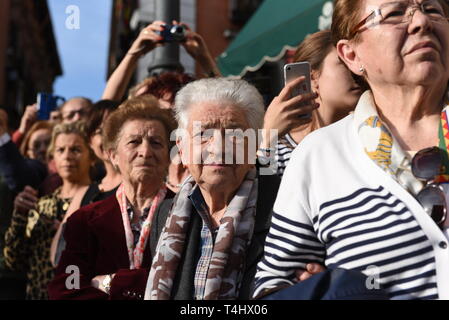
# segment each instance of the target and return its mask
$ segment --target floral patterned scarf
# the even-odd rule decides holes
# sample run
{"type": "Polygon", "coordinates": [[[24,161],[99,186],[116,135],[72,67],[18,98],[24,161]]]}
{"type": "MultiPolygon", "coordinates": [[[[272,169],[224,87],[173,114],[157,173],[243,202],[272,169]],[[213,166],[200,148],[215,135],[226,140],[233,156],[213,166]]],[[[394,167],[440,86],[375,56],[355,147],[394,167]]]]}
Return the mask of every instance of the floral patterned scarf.
{"type": "MultiPolygon", "coordinates": [[[[222,299],[237,299],[244,270],[246,251],[251,241],[255,222],[258,182],[256,169],[252,169],[246,176],[243,182],[227,208],[222,219],[215,242],[206,282],[205,293],[205,300],[222,299]]],[[[192,213],[192,204],[188,197],[195,185],[195,181],[190,176],[184,183],[174,201],[174,205],[159,240],[148,279],[145,295],[146,300],[163,300],[170,299],[175,276],[183,254],[192,213]]]]}
{"type": "MultiPolygon", "coordinates": [[[[358,133],[367,155],[381,168],[388,173],[403,187],[412,194],[416,195],[423,188],[423,182],[414,177],[411,171],[411,156],[402,149],[386,124],[381,121],[377,112],[372,92],[368,90],[361,96],[354,113],[354,120],[358,133]]],[[[449,111],[449,91],[448,91],[441,115],[441,119],[439,131],[440,141],[440,148],[447,151],[446,145],[444,140],[445,138],[449,146],[449,128],[447,119],[447,115],[449,111]]],[[[444,180],[449,174],[439,176],[439,182],[449,181],[449,179],[444,180]]]]}

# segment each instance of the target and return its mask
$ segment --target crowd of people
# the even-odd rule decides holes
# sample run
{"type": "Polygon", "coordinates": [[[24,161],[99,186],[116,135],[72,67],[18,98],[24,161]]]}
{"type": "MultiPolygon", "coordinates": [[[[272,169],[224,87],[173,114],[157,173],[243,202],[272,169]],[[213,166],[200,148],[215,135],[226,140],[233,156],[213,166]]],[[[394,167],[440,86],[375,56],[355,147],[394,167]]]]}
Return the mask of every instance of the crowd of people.
{"type": "Polygon", "coordinates": [[[291,94],[307,80],[302,76],[288,83],[267,107],[259,91],[247,81],[222,77],[202,37],[188,28],[182,45],[205,72],[200,79],[181,72],[166,72],[146,79],[126,92],[140,57],[164,43],[160,33],[166,23],[157,20],[142,30],[108,81],[101,100],[95,103],[81,96],[67,100],[45,120],[37,120],[37,105],[26,106],[18,130],[8,128],[8,114],[0,109],[0,245],[0,299],[166,300],[171,299],[213,300],[258,299],[449,299],[449,220],[447,216],[449,185],[449,114],[449,6],[444,0],[334,0],[332,28],[308,35],[296,50],[295,62],[310,62],[312,93],[291,94]],[[373,286],[366,286],[369,275],[375,279],[373,286]]]}

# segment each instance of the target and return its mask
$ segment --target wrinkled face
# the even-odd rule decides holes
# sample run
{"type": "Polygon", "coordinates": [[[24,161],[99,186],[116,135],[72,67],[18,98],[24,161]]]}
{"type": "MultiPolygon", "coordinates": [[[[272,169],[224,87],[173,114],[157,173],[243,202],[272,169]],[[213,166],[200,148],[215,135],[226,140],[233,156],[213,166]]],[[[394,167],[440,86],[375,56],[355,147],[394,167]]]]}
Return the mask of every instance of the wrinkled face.
{"type": "Polygon", "coordinates": [[[89,177],[89,171],[92,159],[90,157],[90,153],[88,147],[84,141],[83,138],[76,134],[70,133],[72,134],[59,134],[56,138],[53,156],[58,174],[59,174],[64,181],[76,182],[83,181],[89,177]]]}
{"type": "MultiPolygon", "coordinates": [[[[371,86],[382,85],[386,83],[401,85],[428,85],[437,82],[443,83],[448,81],[449,77],[449,23],[445,20],[438,22],[433,21],[419,10],[416,10],[409,24],[397,25],[385,23],[367,29],[360,33],[360,42],[354,46],[358,62],[350,69],[357,73],[360,66],[364,67],[367,80],[371,86]]],[[[364,9],[361,18],[366,17],[376,8],[392,0],[366,0],[364,9]]],[[[422,0],[418,0],[414,3],[422,3],[422,0]]]]}
{"type": "Polygon", "coordinates": [[[88,115],[90,106],[88,105],[86,101],[82,99],[74,98],[65,103],[61,111],[62,117],[64,123],[70,123],[82,120],[86,120],[88,115]]]}
{"type": "Polygon", "coordinates": [[[38,160],[45,164],[47,163],[46,153],[51,139],[51,131],[43,128],[33,132],[29,140],[27,148],[27,158],[38,160]]]}
{"type": "Polygon", "coordinates": [[[182,161],[187,167],[192,176],[201,187],[208,190],[234,190],[239,187],[247,173],[253,165],[248,162],[252,155],[248,153],[248,139],[237,136],[227,136],[225,130],[232,129],[245,131],[250,127],[245,114],[242,109],[233,105],[224,103],[220,104],[216,103],[205,102],[190,106],[189,120],[186,131],[187,135],[182,138],[178,145],[180,149],[182,161]],[[239,156],[241,161],[238,160],[239,156]]]}
{"type": "Polygon", "coordinates": [[[333,49],[326,57],[323,62],[321,71],[316,81],[313,82],[317,84],[316,90],[318,91],[321,105],[325,105],[331,107],[335,112],[339,112],[344,116],[354,109],[362,92],[359,86],[355,82],[351,74],[351,73],[339,58],[336,49],[333,49]]]}
{"type": "Polygon", "coordinates": [[[116,150],[111,150],[109,154],[112,164],[118,168],[124,181],[133,185],[143,183],[162,183],[167,173],[169,162],[168,138],[163,124],[157,120],[131,120],[124,123],[118,136],[118,140],[116,146],[116,150]]]}

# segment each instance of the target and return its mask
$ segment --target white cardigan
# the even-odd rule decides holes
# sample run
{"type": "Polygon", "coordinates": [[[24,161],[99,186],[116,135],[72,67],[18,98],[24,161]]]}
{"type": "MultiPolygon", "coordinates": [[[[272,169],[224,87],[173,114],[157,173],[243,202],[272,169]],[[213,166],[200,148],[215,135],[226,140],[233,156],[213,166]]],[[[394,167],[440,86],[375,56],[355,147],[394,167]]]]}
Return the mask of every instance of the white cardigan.
{"type": "Polygon", "coordinates": [[[304,267],[309,262],[317,262],[327,266],[359,270],[374,277],[389,293],[392,299],[449,299],[449,248],[447,238],[414,198],[389,175],[374,163],[365,153],[354,124],[353,114],[342,120],[308,135],[294,151],[283,177],[275,204],[271,228],[266,240],[264,258],[259,262],[254,297],[263,290],[287,283],[293,285],[294,271],[304,267]]]}

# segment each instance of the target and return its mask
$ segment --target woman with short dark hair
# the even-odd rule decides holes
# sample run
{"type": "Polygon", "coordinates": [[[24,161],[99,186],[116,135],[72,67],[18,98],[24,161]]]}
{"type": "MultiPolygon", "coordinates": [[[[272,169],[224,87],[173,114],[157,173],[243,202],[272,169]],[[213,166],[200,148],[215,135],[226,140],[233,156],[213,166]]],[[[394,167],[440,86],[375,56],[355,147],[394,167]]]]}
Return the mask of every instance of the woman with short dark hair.
{"type": "Polygon", "coordinates": [[[161,227],[161,223],[153,218],[157,212],[168,210],[174,194],[166,189],[164,182],[169,164],[170,133],[177,127],[170,111],[159,108],[157,100],[151,96],[142,96],[125,101],[121,106],[108,117],[103,129],[103,147],[109,156],[112,164],[121,174],[122,183],[114,194],[106,199],[81,208],[68,219],[65,234],[66,248],[61,257],[54,280],[49,284],[49,294],[51,299],[142,299],[149,268],[152,259],[154,246],[158,239],[152,235],[161,227]],[[70,274],[66,272],[67,266],[78,266],[80,275],[80,289],[68,289],[65,284],[70,274]]]}

